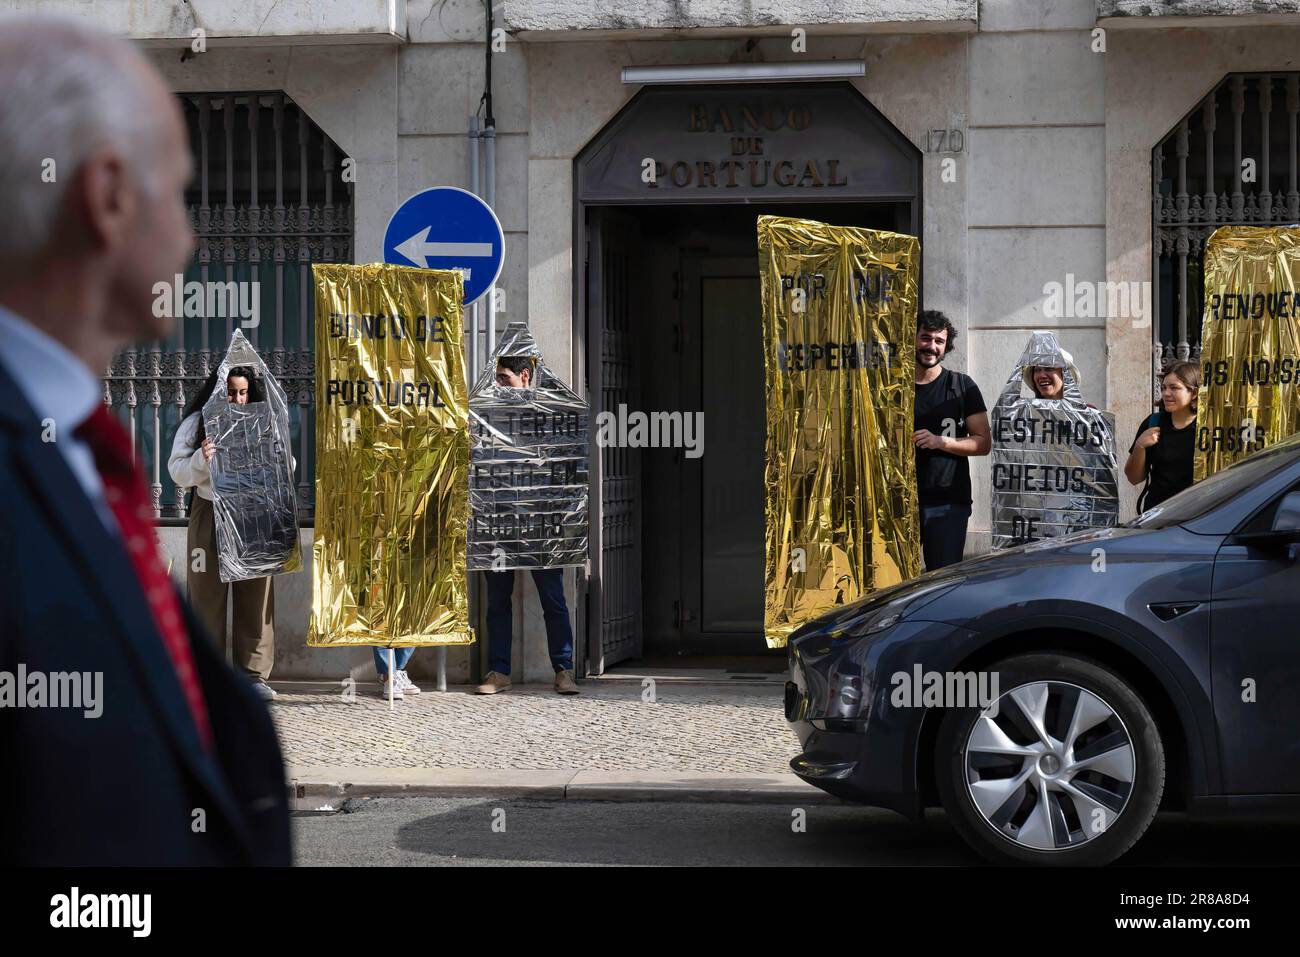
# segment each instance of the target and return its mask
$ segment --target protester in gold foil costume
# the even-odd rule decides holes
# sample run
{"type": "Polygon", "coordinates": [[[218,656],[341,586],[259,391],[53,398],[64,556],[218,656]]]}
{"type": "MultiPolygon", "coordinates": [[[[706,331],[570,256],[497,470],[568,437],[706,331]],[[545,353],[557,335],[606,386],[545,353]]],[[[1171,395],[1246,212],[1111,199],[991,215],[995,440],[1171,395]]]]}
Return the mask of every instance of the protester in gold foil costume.
{"type": "Polygon", "coordinates": [[[919,240],[907,235],[773,216],[757,218],[767,401],[766,463],[765,636],[769,647],[782,647],[794,629],[835,607],[916,575],[920,570],[912,432],[913,348],[920,253],[919,240]]]}
{"type": "Polygon", "coordinates": [[[969,457],[989,455],[992,443],[987,409],[980,390],[969,376],[944,368],[941,363],[952,351],[958,331],[942,312],[927,310],[919,315],[915,341],[916,366],[913,444],[916,450],[916,469],[921,540],[926,570],[933,570],[962,561],[972,504],[969,457]]]}
{"type": "MultiPolygon", "coordinates": [[[[187,555],[194,556],[200,549],[204,560],[186,562],[188,597],[220,649],[226,646],[226,602],[232,603],[230,641],[234,666],[253,681],[255,689],[265,701],[278,696],[268,683],[274,662],[274,581],[271,575],[223,583],[219,574],[217,535],[214,522],[211,464],[218,450],[204,426],[203,409],[217,388],[219,365],[185,406],[168,461],[168,472],[178,487],[191,489],[188,507],[187,555]]],[[[250,367],[232,367],[222,388],[228,402],[241,405],[264,400],[261,385],[250,367]]],[[[297,466],[290,455],[291,469],[297,466]]]]}
{"type": "MultiPolygon", "coordinates": [[[[375,662],[382,679],[387,673],[387,648],[402,649],[402,671],[413,647],[472,643],[466,592],[469,436],[462,325],[463,278],[461,272],[386,265],[315,264],[317,462],[313,608],[307,643],[312,646],[380,646],[375,662]]],[[[388,676],[394,700],[414,691],[398,677],[388,676]]]]}
{"type": "Polygon", "coordinates": [[[1218,228],[1206,241],[1203,270],[1205,283],[1200,362],[1204,378],[1199,391],[1193,478],[1197,482],[1300,430],[1300,253],[1300,226],[1227,226],[1218,228]]]}
{"type": "Polygon", "coordinates": [[[1176,361],[1166,368],[1161,379],[1161,407],[1145,419],[1138,429],[1124,468],[1126,478],[1133,485],[1146,484],[1139,496],[1137,507],[1139,513],[1156,506],[1193,484],[1198,398],[1202,371],[1196,362],[1176,361]]]}

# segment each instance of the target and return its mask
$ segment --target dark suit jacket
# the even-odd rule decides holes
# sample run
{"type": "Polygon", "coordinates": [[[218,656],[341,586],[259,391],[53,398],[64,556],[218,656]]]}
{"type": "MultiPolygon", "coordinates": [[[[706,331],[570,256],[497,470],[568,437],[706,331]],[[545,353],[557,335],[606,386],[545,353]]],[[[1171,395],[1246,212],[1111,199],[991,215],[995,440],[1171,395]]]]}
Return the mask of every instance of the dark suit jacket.
{"type": "MultiPolygon", "coordinates": [[[[248,683],[229,668],[183,601],[195,662],[214,729],[215,747],[211,756],[203,750],[178,681],[122,541],[107,530],[55,444],[43,442],[38,417],[7,371],[0,365],[0,670],[16,678],[21,663],[28,672],[102,673],[101,716],[88,719],[79,708],[0,708],[0,863],[55,865],[216,865],[292,863],[283,759],[267,709],[248,683]]],[[[57,423],[58,435],[67,435],[77,423],[57,423]]]]}

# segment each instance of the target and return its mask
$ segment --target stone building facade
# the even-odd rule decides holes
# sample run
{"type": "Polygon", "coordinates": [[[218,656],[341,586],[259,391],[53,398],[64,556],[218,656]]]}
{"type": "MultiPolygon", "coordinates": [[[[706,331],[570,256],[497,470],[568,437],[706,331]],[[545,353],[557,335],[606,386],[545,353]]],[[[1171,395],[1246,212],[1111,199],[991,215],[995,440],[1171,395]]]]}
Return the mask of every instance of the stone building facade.
{"type": "MultiPolygon", "coordinates": [[[[502,307],[494,322],[526,319],[553,369],[584,393],[609,385],[588,351],[597,303],[591,283],[593,237],[608,245],[631,216],[644,245],[630,247],[649,312],[632,320],[643,331],[656,321],[671,327],[673,303],[733,274],[689,275],[691,251],[718,239],[719,259],[737,260],[737,245],[705,228],[734,229],[736,207],[786,203],[803,214],[827,197],[753,194],[740,203],[711,160],[726,136],[688,156],[654,157],[666,177],[696,177],[663,202],[601,200],[616,175],[600,165],[617,136],[655,138],[653,101],[637,94],[662,89],[680,104],[725,104],[735,82],[683,86],[672,76],[651,85],[623,82],[624,68],[717,65],[775,64],[792,71],[815,61],[861,66],[860,75],[832,80],[866,102],[868,120],[818,114],[808,150],[823,160],[835,157],[837,130],[861,121],[861,136],[898,137],[915,180],[911,193],[831,204],[832,213],[919,230],[923,252],[923,304],[949,313],[960,331],[953,366],[974,376],[991,403],[1032,329],[1052,328],[1077,362],[1087,399],[1116,412],[1123,445],[1151,406],[1154,348],[1170,345],[1160,327],[1159,229],[1153,219],[1153,151],[1226,77],[1245,75],[1300,73],[1300,2],[1081,0],[746,0],[506,0],[496,6],[491,38],[481,0],[251,0],[209,2],[0,3],[91,18],[142,43],[179,93],[283,92],[354,165],[350,196],[352,256],[357,263],[379,260],[387,218],[404,198],[431,185],[471,186],[471,151],[486,144],[467,135],[471,115],[481,119],[487,59],[491,60],[495,163],[493,204],[507,234],[502,307]],[[1134,284],[1147,290],[1146,307],[1059,311],[1047,303],[1051,284],[1134,284]],[[206,49],[194,53],[195,31],[202,31],[206,49]]],[[[676,651],[707,652],[709,614],[688,581],[668,609],[661,586],[672,549],[701,548],[698,533],[687,529],[671,541],[637,538],[627,548],[641,554],[620,600],[639,604],[640,624],[670,636],[641,650],[673,655],[672,629],[695,636],[676,651]]],[[[368,677],[367,655],[303,646],[311,580],[305,574],[279,580],[277,677],[368,677]]],[[[523,575],[517,594],[516,680],[548,676],[541,611],[523,575]]],[[[600,663],[599,609],[590,608],[588,576],[568,574],[578,640],[587,668],[600,663]]],[[[989,519],[988,460],[977,460],[970,551],[987,548],[989,519]]],[[[765,80],[756,102],[799,106],[806,77],[765,80]]],[[[651,487],[623,497],[640,511],[637,536],[663,523],[651,487]]],[[[469,680],[481,666],[474,651],[452,650],[449,680],[469,680]]],[[[639,467],[657,483],[680,463],[646,461],[639,467]]],[[[798,144],[796,124],[769,133],[769,146],[798,144]]],[[[184,530],[165,526],[159,533],[179,560],[184,530]]],[[[697,369],[663,395],[695,394],[697,369]]],[[[731,639],[716,644],[729,655],[748,647],[731,639]]],[[[417,655],[411,671],[428,673],[427,656],[417,655]]],[[[633,174],[618,189],[646,185],[633,174]]],[[[663,129],[666,144],[683,130],[663,129]]]]}

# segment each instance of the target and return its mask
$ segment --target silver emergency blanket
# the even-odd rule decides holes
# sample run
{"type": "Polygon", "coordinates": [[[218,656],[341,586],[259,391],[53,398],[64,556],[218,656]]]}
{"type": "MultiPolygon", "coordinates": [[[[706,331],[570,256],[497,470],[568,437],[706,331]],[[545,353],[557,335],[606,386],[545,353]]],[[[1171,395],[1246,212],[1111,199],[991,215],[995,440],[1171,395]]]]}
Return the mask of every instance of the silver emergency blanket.
{"type": "Polygon", "coordinates": [[[210,463],[214,519],[221,582],[232,582],[301,570],[301,563],[287,401],[285,393],[240,329],[236,329],[218,371],[216,387],[202,409],[205,430],[217,449],[210,463]],[[227,379],[230,369],[245,367],[253,373],[248,404],[242,405],[228,402],[227,379]],[[260,393],[260,401],[253,401],[255,391],[260,393]]]}
{"type": "Polygon", "coordinates": [[[1007,381],[992,412],[992,548],[998,549],[1061,536],[1082,530],[1116,526],[1118,520],[1119,496],[1114,414],[1089,407],[1082,398],[1077,371],[1052,332],[1036,331],[1007,381]],[[1063,399],[1037,399],[1032,383],[1032,369],[1037,366],[1063,369],[1063,399]]]}
{"type": "Polygon", "coordinates": [[[471,517],[468,536],[468,569],[473,570],[532,569],[584,565],[588,556],[588,405],[546,366],[538,346],[523,322],[509,323],[469,395],[471,441],[470,486],[471,517]],[[530,357],[534,367],[529,388],[514,388],[496,383],[498,357],[530,357]]]}

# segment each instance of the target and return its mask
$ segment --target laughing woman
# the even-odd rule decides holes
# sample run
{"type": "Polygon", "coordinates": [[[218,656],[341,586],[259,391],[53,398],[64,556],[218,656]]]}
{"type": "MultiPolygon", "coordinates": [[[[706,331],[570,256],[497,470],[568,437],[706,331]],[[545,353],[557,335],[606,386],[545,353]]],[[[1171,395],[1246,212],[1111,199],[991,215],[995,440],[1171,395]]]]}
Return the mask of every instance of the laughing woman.
{"type": "MultiPolygon", "coordinates": [[[[220,579],[213,505],[213,488],[209,465],[218,450],[205,431],[202,409],[218,385],[216,368],[204,384],[185,406],[169,459],[168,472],[177,486],[193,488],[187,536],[187,579],[189,595],[199,617],[224,653],[228,594],[233,594],[232,640],[234,665],[253,682],[258,693],[267,701],[277,696],[267,683],[274,663],[274,590],[271,576],[226,583],[220,579]],[[195,571],[195,550],[201,550],[203,571],[195,571]]],[[[264,400],[260,384],[249,367],[231,368],[224,385],[228,402],[243,404],[264,400]]]]}

